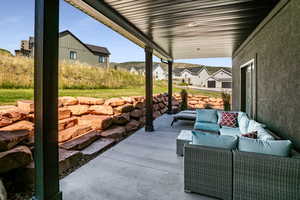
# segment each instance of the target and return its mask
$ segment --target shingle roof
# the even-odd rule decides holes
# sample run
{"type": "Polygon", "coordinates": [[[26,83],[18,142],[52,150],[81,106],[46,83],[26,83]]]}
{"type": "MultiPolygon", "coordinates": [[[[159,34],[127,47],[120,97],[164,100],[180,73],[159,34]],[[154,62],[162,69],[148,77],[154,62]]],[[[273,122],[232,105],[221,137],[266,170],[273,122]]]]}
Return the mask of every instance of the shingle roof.
{"type": "Polygon", "coordinates": [[[96,53],[107,54],[105,55],[110,55],[110,53],[106,47],[96,46],[97,45],[86,44],[87,47],[92,51],[96,53]]]}
{"type": "Polygon", "coordinates": [[[202,69],[206,69],[209,75],[211,75],[222,69],[227,72],[231,74],[231,68],[227,67],[220,67],[206,66],[202,65],[204,66],[194,67],[180,68],[176,68],[172,71],[177,75],[180,75],[181,72],[185,70],[191,71],[190,72],[194,75],[198,75],[198,74],[202,69]]]}
{"type": "Polygon", "coordinates": [[[73,37],[88,49],[92,52],[95,53],[105,54],[106,55],[110,55],[110,53],[106,47],[104,47],[93,45],[83,43],[83,42],[72,33],[68,30],[64,30],[66,31],[63,31],[59,33],[59,37],[62,37],[69,34],[73,37]]]}

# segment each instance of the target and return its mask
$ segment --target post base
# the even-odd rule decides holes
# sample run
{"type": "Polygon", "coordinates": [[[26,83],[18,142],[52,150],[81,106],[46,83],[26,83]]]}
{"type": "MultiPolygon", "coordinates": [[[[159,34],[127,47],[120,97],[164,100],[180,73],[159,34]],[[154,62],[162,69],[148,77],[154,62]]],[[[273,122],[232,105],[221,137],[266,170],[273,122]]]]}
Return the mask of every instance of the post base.
{"type": "Polygon", "coordinates": [[[173,110],[169,110],[168,109],[167,114],[172,115],[170,114],[174,114],[173,110]]]}
{"type": "Polygon", "coordinates": [[[145,131],[148,132],[153,132],[154,130],[154,129],[153,125],[145,125],[145,131]]]}
{"type": "MultiPolygon", "coordinates": [[[[60,192],[58,193],[52,197],[46,200],[62,200],[62,192],[60,192]]],[[[34,196],[33,198],[32,196],[32,200],[41,200],[43,199],[38,199],[38,198],[34,196]]]]}

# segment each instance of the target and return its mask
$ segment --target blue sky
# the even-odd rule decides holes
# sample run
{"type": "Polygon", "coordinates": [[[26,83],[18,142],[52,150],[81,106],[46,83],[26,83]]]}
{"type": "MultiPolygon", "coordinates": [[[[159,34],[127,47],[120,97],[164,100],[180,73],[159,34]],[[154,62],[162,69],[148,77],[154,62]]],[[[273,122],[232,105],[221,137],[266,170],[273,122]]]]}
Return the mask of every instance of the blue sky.
{"type": "MultiPolygon", "coordinates": [[[[122,36],[78,10],[61,0],[60,13],[60,31],[68,29],[85,43],[88,43],[108,47],[111,53],[111,62],[142,61],[144,60],[144,50],[122,36]]],[[[34,0],[5,0],[1,2],[0,13],[0,25],[2,27],[0,34],[0,48],[4,48],[14,53],[14,50],[19,48],[20,40],[28,39],[29,36],[33,36],[34,30],[34,0]]],[[[210,58],[208,59],[175,60],[178,62],[183,62],[216,66],[231,66],[231,58],[210,58]]],[[[159,61],[156,57],[154,60],[159,61]]]]}

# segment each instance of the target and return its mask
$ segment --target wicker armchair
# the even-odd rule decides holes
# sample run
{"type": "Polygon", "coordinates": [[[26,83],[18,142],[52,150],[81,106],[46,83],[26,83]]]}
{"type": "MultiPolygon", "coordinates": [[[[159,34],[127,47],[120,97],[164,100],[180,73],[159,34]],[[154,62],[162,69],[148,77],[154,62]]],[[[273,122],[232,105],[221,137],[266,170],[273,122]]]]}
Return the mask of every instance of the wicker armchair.
{"type": "Polygon", "coordinates": [[[252,153],[233,151],[233,172],[234,170],[233,179],[233,200],[296,200],[300,199],[300,159],[288,158],[252,153]]]}
{"type": "Polygon", "coordinates": [[[232,200],[232,161],[233,160],[231,151],[222,149],[205,147],[198,145],[185,144],[184,151],[184,187],[186,192],[193,192],[203,194],[209,196],[216,197],[225,200],[232,200]]]}

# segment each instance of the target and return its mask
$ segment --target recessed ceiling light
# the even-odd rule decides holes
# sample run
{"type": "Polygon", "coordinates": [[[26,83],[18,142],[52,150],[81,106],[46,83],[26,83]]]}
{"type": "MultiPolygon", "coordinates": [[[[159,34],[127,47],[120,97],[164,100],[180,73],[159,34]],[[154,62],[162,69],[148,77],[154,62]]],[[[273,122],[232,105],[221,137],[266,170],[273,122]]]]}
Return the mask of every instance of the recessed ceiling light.
{"type": "Polygon", "coordinates": [[[190,22],[192,23],[188,23],[187,26],[189,27],[193,27],[197,25],[197,23],[195,22],[190,22]]]}

